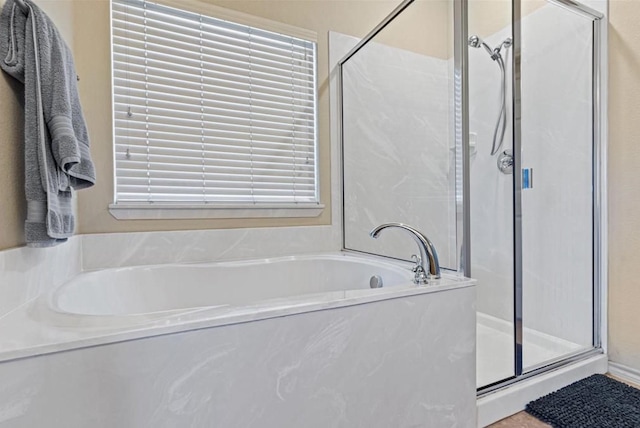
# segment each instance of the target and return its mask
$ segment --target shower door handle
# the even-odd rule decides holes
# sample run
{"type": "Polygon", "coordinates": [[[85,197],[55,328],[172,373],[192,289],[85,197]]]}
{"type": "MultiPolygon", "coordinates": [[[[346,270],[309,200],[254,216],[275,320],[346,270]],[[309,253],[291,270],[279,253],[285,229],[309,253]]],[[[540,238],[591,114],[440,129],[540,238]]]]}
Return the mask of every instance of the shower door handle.
{"type": "Polygon", "coordinates": [[[533,168],[524,168],[526,169],[522,169],[522,189],[529,189],[533,188],[533,168]]]}

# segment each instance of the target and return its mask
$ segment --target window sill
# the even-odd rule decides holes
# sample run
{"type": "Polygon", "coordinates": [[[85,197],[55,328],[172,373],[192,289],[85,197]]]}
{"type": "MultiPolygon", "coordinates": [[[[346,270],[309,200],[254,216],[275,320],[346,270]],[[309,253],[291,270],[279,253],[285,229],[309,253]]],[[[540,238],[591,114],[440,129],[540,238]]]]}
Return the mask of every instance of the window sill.
{"type": "Polygon", "coordinates": [[[109,210],[112,216],[119,220],[150,219],[183,219],[240,218],[294,218],[317,217],[324,211],[324,205],[312,203],[298,204],[267,204],[255,206],[244,204],[218,204],[198,205],[155,203],[127,204],[109,204],[109,210]]]}

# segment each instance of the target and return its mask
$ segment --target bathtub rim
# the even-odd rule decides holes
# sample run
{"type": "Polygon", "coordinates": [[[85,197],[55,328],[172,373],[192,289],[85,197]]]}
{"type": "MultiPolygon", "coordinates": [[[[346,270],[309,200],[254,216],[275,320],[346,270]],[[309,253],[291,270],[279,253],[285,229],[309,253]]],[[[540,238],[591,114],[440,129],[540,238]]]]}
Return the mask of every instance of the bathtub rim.
{"type": "MultiPolygon", "coordinates": [[[[314,293],[314,299],[287,305],[273,306],[273,302],[267,301],[270,305],[257,311],[254,306],[235,307],[230,311],[225,311],[218,308],[207,308],[191,311],[183,317],[177,316],[169,320],[161,318],[145,324],[99,328],[94,326],[86,328],[69,328],[53,326],[33,319],[31,311],[43,302],[37,298],[14,314],[14,322],[19,326],[20,320],[30,320],[35,328],[43,330],[37,332],[40,336],[49,334],[49,342],[42,344],[37,343],[0,350],[0,362],[78,349],[152,337],[257,321],[306,313],[374,303],[382,301],[419,295],[444,292],[450,290],[476,286],[476,280],[463,277],[457,274],[445,273],[439,284],[417,287],[394,287],[393,292],[371,293],[369,289],[366,296],[348,297],[321,301],[317,300],[317,295],[324,295],[328,293],[314,293]],[[75,334],[74,338],[62,337],[75,334]],[[63,333],[57,338],[56,333],[63,333]]],[[[300,255],[308,257],[315,257],[321,255],[339,255],[380,262],[377,257],[362,256],[337,252],[300,255]]],[[[5,338],[5,343],[0,342],[0,347],[5,348],[6,342],[12,343],[5,338]]],[[[204,263],[179,263],[183,265],[202,264],[204,263]]],[[[77,318],[85,315],[72,315],[77,318]]],[[[284,256],[286,258],[299,256],[284,256]]],[[[242,260],[236,263],[248,262],[242,260]]]]}

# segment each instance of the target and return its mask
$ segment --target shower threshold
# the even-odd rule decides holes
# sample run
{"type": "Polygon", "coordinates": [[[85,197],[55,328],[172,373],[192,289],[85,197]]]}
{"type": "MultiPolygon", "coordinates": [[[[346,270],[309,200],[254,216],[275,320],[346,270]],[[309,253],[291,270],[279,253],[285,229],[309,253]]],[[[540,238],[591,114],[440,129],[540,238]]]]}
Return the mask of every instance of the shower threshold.
{"type": "MultiPolygon", "coordinates": [[[[514,332],[513,323],[482,313],[477,313],[477,376],[476,383],[479,388],[514,376],[514,332]]],[[[555,360],[563,356],[574,354],[581,350],[585,350],[590,348],[547,334],[525,327],[523,334],[524,339],[523,350],[523,367],[528,368],[536,367],[555,360]]]]}

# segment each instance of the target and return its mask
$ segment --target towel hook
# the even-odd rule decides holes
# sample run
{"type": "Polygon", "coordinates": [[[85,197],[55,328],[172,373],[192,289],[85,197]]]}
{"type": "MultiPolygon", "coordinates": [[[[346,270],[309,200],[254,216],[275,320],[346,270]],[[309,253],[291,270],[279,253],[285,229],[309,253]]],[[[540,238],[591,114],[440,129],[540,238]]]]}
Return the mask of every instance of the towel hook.
{"type": "Polygon", "coordinates": [[[24,1],[25,0],[14,0],[14,2],[22,11],[25,14],[29,12],[29,8],[27,5],[24,1]]]}

